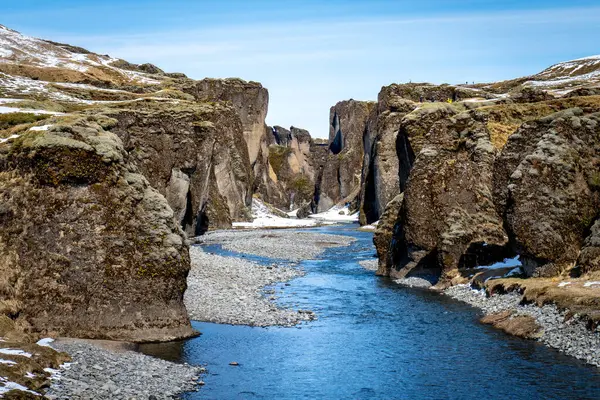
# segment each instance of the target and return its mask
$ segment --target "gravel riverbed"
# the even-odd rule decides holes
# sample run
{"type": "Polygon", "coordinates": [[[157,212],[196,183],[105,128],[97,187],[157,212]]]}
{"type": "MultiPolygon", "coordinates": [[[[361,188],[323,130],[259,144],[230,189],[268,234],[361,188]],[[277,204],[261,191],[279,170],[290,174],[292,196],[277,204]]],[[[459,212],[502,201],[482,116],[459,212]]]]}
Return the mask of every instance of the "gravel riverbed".
{"type": "Polygon", "coordinates": [[[205,252],[201,247],[190,247],[192,266],[188,279],[188,288],[185,293],[184,300],[191,319],[208,322],[260,326],[269,326],[276,325],[291,326],[305,320],[314,319],[314,314],[310,311],[285,309],[279,307],[273,302],[276,298],[276,290],[263,291],[263,287],[279,282],[285,282],[305,274],[302,270],[279,264],[263,265],[236,257],[226,257],[205,252]]]}
{"type": "Polygon", "coordinates": [[[541,307],[534,304],[520,305],[521,297],[518,293],[498,294],[487,297],[484,291],[473,290],[469,285],[459,285],[446,289],[444,293],[455,299],[465,302],[479,309],[486,315],[511,310],[517,315],[528,315],[534,318],[542,330],[539,341],[566,354],[585,361],[590,364],[600,367],[600,330],[593,331],[587,329],[585,323],[576,316],[567,319],[565,313],[553,305],[545,305],[541,307]]]}
{"type": "Polygon", "coordinates": [[[311,311],[286,309],[277,306],[274,302],[277,298],[278,292],[274,289],[264,289],[268,286],[304,275],[304,271],[289,265],[301,260],[315,258],[329,247],[349,245],[354,239],[345,236],[282,230],[229,230],[210,232],[197,239],[197,243],[206,244],[219,244],[225,249],[243,254],[255,255],[275,260],[271,265],[263,265],[238,257],[223,256],[209,253],[198,246],[191,246],[190,251],[192,266],[188,279],[188,287],[184,299],[191,319],[208,322],[257,326],[291,326],[317,317],[311,311]]]}
{"type": "Polygon", "coordinates": [[[323,234],[312,232],[301,232],[290,230],[229,230],[209,232],[196,240],[201,244],[220,244],[225,249],[232,251],[276,259],[297,262],[307,259],[313,259],[330,247],[346,246],[356,240],[350,237],[339,235],[323,234]]]}
{"type": "Polygon", "coordinates": [[[86,341],[66,339],[52,343],[52,347],[60,351],[66,352],[71,355],[73,361],[56,375],[51,386],[45,396],[51,399],[64,400],[70,399],[74,400],[135,399],[143,400],[156,399],[170,399],[177,398],[178,394],[195,390],[198,386],[198,378],[204,370],[203,368],[166,361],[127,350],[109,350],[86,341]]]}

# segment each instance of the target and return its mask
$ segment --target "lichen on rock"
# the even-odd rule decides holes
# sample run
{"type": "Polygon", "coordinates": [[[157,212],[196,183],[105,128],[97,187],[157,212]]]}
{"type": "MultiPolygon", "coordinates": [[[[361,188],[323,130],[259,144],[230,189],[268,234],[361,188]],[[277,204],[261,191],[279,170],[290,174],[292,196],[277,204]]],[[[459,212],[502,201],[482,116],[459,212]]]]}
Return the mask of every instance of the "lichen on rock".
{"type": "Polygon", "coordinates": [[[3,277],[0,302],[3,313],[32,332],[40,334],[139,341],[168,340],[194,335],[182,299],[189,267],[189,256],[182,232],[173,219],[173,212],[165,200],[138,171],[116,135],[103,129],[94,117],[57,117],[48,132],[28,131],[13,141],[0,145],[0,196],[2,203],[0,214],[0,264],[3,277]]]}

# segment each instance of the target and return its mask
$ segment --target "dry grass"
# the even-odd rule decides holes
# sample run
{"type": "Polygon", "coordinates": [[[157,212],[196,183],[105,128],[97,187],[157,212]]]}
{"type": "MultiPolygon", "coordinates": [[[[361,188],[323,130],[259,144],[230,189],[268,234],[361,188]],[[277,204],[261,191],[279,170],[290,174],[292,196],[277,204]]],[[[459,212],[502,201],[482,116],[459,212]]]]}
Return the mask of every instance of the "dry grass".
{"type": "Polygon", "coordinates": [[[490,137],[491,141],[495,148],[500,150],[505,146],[507,142],[509,137],[520,127],[520,124],[514,123],[488,122],[487,126],[490,133],[490,137]]]}
{"type": "Polygon", "coordinates": [[[539,337],[541,332],[541,328],[537,323],[533,317],[523,315],[513,316],[513,311],[504,311],[504,312],[487,315],[480,320],[482,323],[491,325],[498,329],[500,329],[506,333],[515,336],[527,339],[534,339],[539,337]]]}
{"type": "Polygon", "coordinates": [[[536,278],[522,279],[518,278],[496,279],[486,282],[485,287],[488,293],[505,293],[515,291],[522,293],[524,302],[534,303],[540,306],[547,304],[555,304],[559,309],[567,310],[573,314],[578,314],[588,321],[592,326],[596,326],[600,321],[600,287],[584,287],[585,282],[600,279],[596,276],[592,275],[582,278],[536,278]],[[560,287],[558,286],[561,281],[571,282],[571,284],[560,287]]]}
{"type": "Polygon", "coordinates": [[[491,140],[496,149],[502,149],[506,144],[508,139],[524,122],[531,121],[547,116],[562,110],[577,107],[581,108],[586,113],[591,113],[600,111],[600,96],[586,96],[582,97],[577,97],[553,100],[535,103],[514,103],[480,107],[477,111],[482,113],[488,117],[488,122],[487,126],[491,136],[491,140]]]}

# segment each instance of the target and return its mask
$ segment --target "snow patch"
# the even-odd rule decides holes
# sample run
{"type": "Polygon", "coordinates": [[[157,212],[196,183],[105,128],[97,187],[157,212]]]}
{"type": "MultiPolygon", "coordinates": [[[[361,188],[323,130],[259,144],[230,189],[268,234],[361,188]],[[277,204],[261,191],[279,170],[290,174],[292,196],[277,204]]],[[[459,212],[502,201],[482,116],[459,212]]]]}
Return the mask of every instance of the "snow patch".
{"type": "Polygon", "coordinates": [[[4,143],[9,141],[10,140],[18,138],[21,135],[14,134],[12,135],[7,138],[0,138],[0,143],[4,143]]]}
{"type": "Polygon", "coordinates": [[[47,131],[53,125],[45,125],[41,126],[35,126],[28,129],[31,131],[47,131]]]}
{"type": "Polygon", "coordinates": [[[511,267],[515,268],[518,267],[522,266],[522,264],[519,260],[519,256],[517,255],[516,257],[512,258],[507,258],[500,262],[497,262],[493,264],[485,266],[479,266],[476,268],[481,269],[497,269],[511,267]]]}
{"type": "Polygon", "coordinates": [[[33,357],[32,356],[32,354],[24,351],[20,349],[16,349],[4,348],[0,350],[0,354],[13,355],[21,356],[29,358],[33,357]]]}
{"type": "Polygon", "coordinates": [[[0,387],[0,396],[1,396],[7,393],[12,390],[16,390],[25,392],[33,394],[38,396],[42,396],[39,393],[32,391],[25,387],[21,385],[14,382],[8,381],[8,379],[3,377],[0,377],[0,385],[4,385],[0,387]]]}
{"type": "Polygon", "coordinates": [[[37,345],[45,347],[51,347],[50,343],[54,342],[54,339],[50,338],[43,338],[36,342],[37,345]]]}
{"type": "Polygon", "coordinates": [[[521,267],[516,267],[508,272],[508,273],[503,276],[505,277],[509,277],[518,275],[522,274],[523,271],[522,271],[521,267]]]}
{"type": "Polygon", "coordinates": [[[305,227],[315,226],[318,221],[306,219],[286,218],[280,217],[272,213],[266,205],[261,200],[253,199],[252,202],[252,212],[253,222],[234,222],[232,227],[239,228],[282,228],[305,227]]]}
{"type": "Polygon", "coordinates": [[[583,286],[585,287],[589,287],[596,286],[600,285],[600,281],[587,281],[589,282],[585,282],[583,286]]]}
{"type": "Polygon", "coordinates": [[[556,286],[561,287],[565,287],[572,284],[572,282],[561,282],[556,286]]]}
{"type": "Polygon", "coordinates": [[[343,207],[335,206],[325,212],[311,215],[310,214],[309,218],[328,221],[343,222],[358,222],[359,213],[350,214],[349,207],[345,206],[343,207]]]}
{"type": "Polygon", "coordinates": [[[18,364],[15,361],[9,360],[0,359],[0,364],[14,365],[18,364]]]}

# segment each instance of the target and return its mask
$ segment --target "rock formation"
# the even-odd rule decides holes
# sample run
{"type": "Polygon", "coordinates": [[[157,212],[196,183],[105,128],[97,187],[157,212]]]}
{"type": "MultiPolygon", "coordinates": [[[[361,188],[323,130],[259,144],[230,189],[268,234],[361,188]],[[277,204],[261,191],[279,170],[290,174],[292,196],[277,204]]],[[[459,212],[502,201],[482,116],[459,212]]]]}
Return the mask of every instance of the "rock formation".
{"type": "Polygon", "coordinates": [[[218,101],[227,102],[236,110],[243,125],[243,134],[247,146],[250,163],[254,166],[257,161],[261,146],[264,146],[266,133],[265,120],[267,114],[269,97],[267,89],[263,88],[261,84],[256,82],[248,82],[235,78],[228,79],[206,79],[199,81],[193,81],[190,85],[185,85],[180,89],[186,93],[193,95],[197,100],[203,102],[218,101]]]}
{"type": "Polygon", "coordinates": [[[522,259],[526,273],[531,276],[557,276],[574,265],[587,235],[600,210],[599,175],[600,118],[599,114],[583,115],[583,110],[575,108],[563,111],[535,121],[523,124],[517,132],[510,136],[506,145],[497,159],[497,165],[494,183],[500,209],[504,212],[506,225],[516,248],[522,259]]]}
{"type": "Polygon", "coordinates": [[[23,330],[51,335],[141,341],[168,340],[186,337],[193,334],[183,302],[189,265],[188,249],[181,230],[173,218],[173,212],[164,197],[141,175],[117,136],[106,130],[118,121],[102,117],[61,117],[50,122],[50,126],[25,130],[21,127],[13,131],[13,139],[0,144],[0,225],[1,313],[13,318],[23,330]]]}
{"type": "Polygon", "coordinates": [[[397,193],[403,193],[402,204],[395,200],[389,204],[376,232],[375,241],[380,257],[379,274],[397,277],[411,276],[422,273],[439,276],[441,285],[462,281],[461,271],[488,264],[513,254],[520,255],[525,274],[532,276],[556,276],[567,271],[580,273],[597,269],[597,241],[593,226],[599,215],[599,194],[596,182],[598,166],[598,116],[594,112],[600,109],[600,99],[580,97],[515,105],[510,103],[466,111],[461,104],[425,104],[400,120],[396,141],[398,172],[397,193]],[[396,215],[395,224],[390,221],[390,215],[396,215]],[[551,114],[561,107],[566,110],[551,114]],[[582,107],[568,109],[575,104],[582,107]]]}
{"type": "Polygon", "coordinates": [[[109,108],[101,111],[105,115],[115,118],[119,123],[111,130],[121,137],[133,160],[153,186],[165,195],[175,213],[177,220],[190,235],[199,235],[209,229],[230,227],[232,221],[248,221],[248,208],[251,204],[253,175],[251,169],[241,123],[234,108],[222,103],[179,102],[175,104],[147,101],[109,108]]]}
{"type": "Polygon", "coordinates": [[[360,173],[363,160],[363,136],[365,132],[369,115],[375,103],[349,100],[340,102],[331,108],[330,113],[329,153],[317,182],[319,190],[315,194],[316,209],[319,213],[325,211],[341,201],[353,201],[357,198],[360,188],[360,173]]]}

